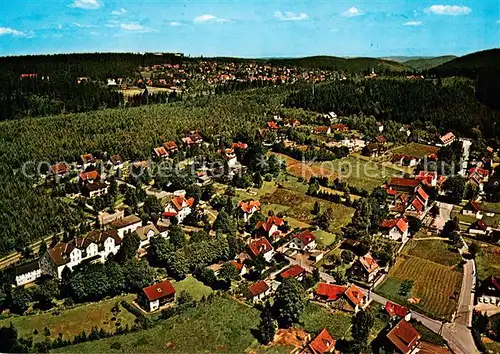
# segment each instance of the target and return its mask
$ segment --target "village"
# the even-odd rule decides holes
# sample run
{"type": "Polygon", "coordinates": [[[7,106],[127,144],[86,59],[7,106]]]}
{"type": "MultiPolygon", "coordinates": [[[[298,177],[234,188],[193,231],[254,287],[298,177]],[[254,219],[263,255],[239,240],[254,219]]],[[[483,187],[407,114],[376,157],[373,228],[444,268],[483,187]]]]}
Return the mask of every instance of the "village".
{"type": "MultiPolygon", "coordinates": [[[[335,316],[351,318],[360,312],[369,311],[384,319],[371,345],[400,353],[441,352],[471,353],[476,351],[471,331],[474,313],[498,313],[500,304],[500,278],[492,274],[482,255],[489,251],[488,244],[497,243],[500,229],[500,206],[483,200],[493,189],[488,178],[496,172],[498,153],[488,146],[480,152],[471,148],[475,142],[457,137],[450,131],[443,135],[420,133],[416,140],[410,126],[377,121],[370,117],[339,117],[333,112],[322,115],[306,112],[291,119],[286,111],[269,113],[267,124],[257,132],[257,139],[239,136],[230,141],[222,137],[205,137],[201,131],[187,131],[155,148],[148,160],[128,161],[115,154],[88,151],[75,161],[54,161],[39,177],[36,185],[85,213],[89,222],[73,232],[50,237],[33,249],[33,254],[13,269],[15,287],[30,289],[51,278],[63,282],[90,264],[105,263],[128,254],[154,268],[163,263],[168,270],[137,291],[137,298],[129,303],[144,316],[159,314],[175,305],[184,281],[196,281],[230,294],[236,300],[251,306],[263,306],[287,279],[295,279],[305,288],[310,303],[335,316]],[[230,251],[203,256],[196,246],[219,241],[231,234],[230,251]],[[164,250],[172,246],[176,256],[191,245],[189,261],[162,259],[164,250]],[[457,174],[450,173],[451,164],[457,174]]],[[[295,333],[294,350],[313,353],[334,352],[340,334],[325,327],[314,336],[295,333]]],[[[279,338],[292,335],[280,329],[279,338]]]]}

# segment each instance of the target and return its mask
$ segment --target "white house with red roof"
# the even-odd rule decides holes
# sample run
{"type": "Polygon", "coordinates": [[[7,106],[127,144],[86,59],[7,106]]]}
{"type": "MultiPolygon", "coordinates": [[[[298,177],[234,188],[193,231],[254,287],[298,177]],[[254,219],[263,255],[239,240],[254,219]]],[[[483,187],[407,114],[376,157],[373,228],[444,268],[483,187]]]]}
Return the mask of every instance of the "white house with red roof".
{"type": "Polygon", "coordinates": [[[292,237],[292,239],[289,243],[288,246],[289,248],[298,250],[306,252],[307,251],[311,251],[315,249],[317,245],[315,236],[308,230],[306,230],[292,237]]]}
{"type": "Polygon", "coordinates": [[[254,258],[260,255],[262,255],[267,262],[271,261],[275,253],[273,246],[272,246],[265,236],[257,239],[251,240],[248,246],[254,258]]]}
{"type": "Polygon", "coordinates": [[[150,286],[143,288],[139,296],[139,300],[146,309],[150,312],[157,310],[162,306],[175,300],[175,295],[176,291],[170,281],[166,280],[159,283],[154,284],[150,286]]]}
{"type": "Polygon", "coordinates": [[[315,297],[320,301],[329,303],[333,303],[338,301],[342,299],[346,301],[343,307],[344,310],[351,312],[357,312],[363,308],[367,305],[366,297],[363,292],[360,288],[353,284],[349,285],[350,286],[325,283],[319,283],[315,292],[315,297]]]}
{"type": "Polygon", "coordinates": [[[388,341],[393,347],[395,352],[403,354],[413,354],[419,352],[418,345],[420,344],[420,340],[422,336],[415,328],[412,324],[404,319],[402,319],[387,333],[386,337],[388,341]]]}
{"type": "Polygon", "coordinates": [[[382,221],[379,225],[383,235],[394,241],[400,241],[404,243],[408,240],[409,230],[409,225],[407,219],[403,218],[397,218],[395,219],[387,219],[382,221]]]}
{"type": "Polygon", "coordinates": [[[91,171],[81,172],[79,176],[81,182],[84,183],[92,183],[100,179],[100,175],[99,175],[98,171],[94,170],[91,171]]]}
{"type": "Polygon", "coordinates": [[[327,329],[323,328],[319,334],[313,339],[301,353],[302,354],[316,354],[331,353],[335,352],[336,341],[327,329]]]}
{"type": "Polygon", "coordinates": [[[476,217],[474,218],[478,219],[482,219],[483,216],[481,212],[481,203],[478,202],[473,200],[470,200],[463,208],[461,213],[464,215],[476,217]]]}
{"type": "Polygon", "coordinates": [[[194,204],[195,200],[193,197],[189,198],[185,198],[185,194],[181,194],[174,197],[165,207],[164,211],[163,216],[168,218],[171,217],[176,217],[180,224],[192,211],[192,207],[194,204]]]}
{"type": "Polygon", "coordinates": [[[283,219],[276,216],[269,216],[267,220],[268,221],[259,221],[256,226],[257,233],[271,238],[277,238],[281,232],[279,231],[279,227],[285,224],[283,219]]]}
{"type": "Polygon", "coordinates": [[[70,168],[66,163],[62,162],[55,164],[50,167],[50,175],[55,176],[63,176],[67,174],[70,170],[70,168]]]}
{"type": "Polygon", "coordinates": [[[283,279],[294,278],[300,281],[302,281],[306,275],[306,270],[301,266],[297,264],[289,267],[279,274],[282,280],[283,279]]]}
{"type": "Polygon", "coordinates": [[[452,144],[456,139],[455,135],[451,132],[449,132],[444,135],[440,137],[440,141],[443,146],[447,146],[452,144]]]}
{"type": "Polygon", "coordinates": [[[260,201],[250,200],[246,202],[241,200],[238,204],[238,206],[242,212],[245,223],[248,222],[255,212],[260,210],[261,205],[260,201]]]}
{"type": "Polygon", "coordinates": [[[406,210],[408,212],[418,217],[419,216],[424,212],[427,206],[429,200],[429,196],[420,185],[416,189],[415,193],[411,199],[406,210]]]}
{"type": "Polygon", "coordinates": [[[260,280],[248,286],[248,291],[247,298],[254,303],[261,301],[265,298],[270,295],[271,291],[271,289],[267,283],[263,280],[260,280]]]}
{"type": "Polygon", "coordinates": [[[350,269],[351,274],[355,277],[359,278],[368,283],[370,283],[374,281],[379,273],[382,269],[377,262],[373,257],[369,251],[368,253],[363,256],[358,256],[352,267],[350,269]]]}

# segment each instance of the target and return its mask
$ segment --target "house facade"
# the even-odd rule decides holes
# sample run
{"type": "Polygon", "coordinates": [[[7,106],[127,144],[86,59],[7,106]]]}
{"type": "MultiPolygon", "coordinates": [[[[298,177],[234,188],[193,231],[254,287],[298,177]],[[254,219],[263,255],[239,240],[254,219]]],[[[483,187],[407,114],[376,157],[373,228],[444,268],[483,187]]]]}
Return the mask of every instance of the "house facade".
{"type": "Polygon", "coordinates": [[[122,239],[124,238],[125,234],[130,233],[134,231],[139,227],[142,226],[142,220],[138,217],[135,215],[130,215],[114,221],[110,223],[111,227],[117,230],[118,234],[118,236],[122,239]]]}
{"type": "Polygon", "coordinates": [[[396,219],[383,220],[380,224],[380,228],[382,232],[382,235],[392,240],[396,241],[400,241],[404,243],[408,240],[409,232],[409,226],[408,221],[404,218],[398,218],[396,219]]]}
{"type": "Polygon", "coordinates": [[[192,211],[192,207],[195,201],[193,197],[186,199],[184,195],[178,195],[171,200],[166,206],[163,215],[166,216],[171,217],[175,216],[180,224],[186,218],[192,211]]]}
{"type": "Polygon", "coordinates": [[[317,245],[315,236],[308,230],[306,230],[302,232],[293,237],[289,244],[289,248],[298,250],[306,252],[311,251],[315,249],[317,245]]]}
{"type": "Polygon", "coordinates": [[[271,289],[268,285],[264,280],[260,280],[248,286],[248,293],[247,297],[251,302],[256,303],[261,301],[271,294],[271,289]]]}
{"type": "Polygon", "coordinates": [[[141,294],[140,292],[139,300],[143,307],[147,309],[150,312],[156,311],[162,306],[174,301],[175,297],[176,291],[170,281],[166,280],[142,289],[141,294]]]}
{"type": "Polygon", "coordinates": [[[35,281],[36,279],[40,278],[42,274],[39,262],[38,260],[16,267],[15,272],[15,281],[17,286],[21,286],[35,281]]]}

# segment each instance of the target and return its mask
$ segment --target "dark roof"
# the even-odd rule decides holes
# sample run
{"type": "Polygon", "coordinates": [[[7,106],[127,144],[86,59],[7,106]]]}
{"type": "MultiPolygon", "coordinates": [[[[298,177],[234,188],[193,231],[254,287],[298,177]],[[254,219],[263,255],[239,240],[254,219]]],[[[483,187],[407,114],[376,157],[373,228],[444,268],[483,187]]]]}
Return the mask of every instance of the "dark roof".
{"type": "Polygon", "coordinates": [[[107,187],[106,183],[98,181],[93,183],[88,183],[84,186],[84,190],[89,192],[98,190],[103,189],[104,189],[107,187]]]}
{"type": "Polygon", "coordinates": [[[120,156],[121,155],[115,154],[117,155],[112,155],[110,158],[110,162],[111,160],[112,164],[117,165],[121,164],[123,162],[120,156]]]}
{"type": "Polygon", "coordinates": [[[15,272],[16,276],[28,273],[40,269],[39,263],[38,260],[36,260],[16,267],[15,272]]]}
{"type": "Polygon", "coordinates": [[[154,301],[163,298],[173,296],[176,291],[168,279],[164,281],[147,287],[142,290],[146,297],[150,301],[154,301]]]}
{"type": "Polygon", "coordinates": [[[117,229],[122,228],[142,221],[141,220],[141,219],[135,215],[132,214],[121,219],[116,220],[111,223],[110,226],[117,229]]]}
{"type": "Polygon", "coordinates": [[[393,177],[390,182],[389,185],[393,186],[404,187],[410,187],[415,188],[422,182],[416,179],[412,179],[397,177],[393,177]]]}

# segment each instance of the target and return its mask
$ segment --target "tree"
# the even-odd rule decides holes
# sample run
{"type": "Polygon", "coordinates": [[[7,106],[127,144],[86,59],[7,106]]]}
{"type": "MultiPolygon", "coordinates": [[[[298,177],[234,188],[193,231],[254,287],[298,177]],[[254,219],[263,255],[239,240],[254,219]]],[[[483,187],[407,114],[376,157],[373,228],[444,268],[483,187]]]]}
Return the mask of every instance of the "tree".
{"type": "Polygon", "coordinates": [[[317,215],[319,214],[321,209],[320,206],[319,202],[317,201],[316,200],[313,206],[312,213],[312,214],[317,215]]]}
{"type": "Polygon", "coordinates": [[[464,177],[456,175],[457,176],[452,176],[448,178],[445,182],[443,187],[448,193],[450,200],[455,204],[460,204],[465,194],[466,188],[466,184],[465,186],[466,181],[464,177]]]}
{"type": "Polygon", "coordinates": [[[192,296],[188,291],[184,290],[182,290],[179,294],[176,299],[178,304],[181,305],[188,303],[190,303],[194,300],[192,296]]]}
{"type": "Polygon", "coordinates": [[[132,232],[125,235],[121,243],[120,249],[118,251],[116,255],[116,260],[121,263],[124,263],[135,258],[140,245],[140,238],[136,232],[132,232]]]}
{"type": "Polygon", "coordinates": [[[353,252],[349,250],[343,250],[341,254],[341,258],[343,262],[348,264],[352,262],[353,261],[355,256],[353,252]]]}
{"type": "Polygon", "coordinates": [[[422,225],[422,224],[421,220],[415,217],[408,217],[408,223],[410,234],[414,235],[415,234],[419,231],[422,225]]]}
{"type": "Polygon", "coordinates": [[[192,233],[190,237],[190,243],[195,243],[208,240],[210,239],[210,237],[209,233],[204,230],[200,230],[192,233]]]}
{"type": "Polygon", "coordinates": [[[221,232],[225,234],[235,234],[236,232],[236,224],[233,218],[230,217],[228,213],[224,210],[221,210],[217,216],[216,220],[214,222],[213,227],[215,231],[217,231],[221,232]]]}
{"type": "Polygon", "coordinates": [[[335,283],[340,285],[344,285],[348,283],[348,278],[345,272],[340,270],[333,270],[330,274],[334,277],[335,281],[335,283]]]}
{"type": "Polygon", "coordinates": [[[317,217],[316,216],[315,224],[319,226],[321,228],[325,230],[329,230],[331,222],[332,222],[334,214],[333,210],[330,206],[327,210],[322,213],[317,217]]]}
{"type": "Polygon", "coordinates": [[[45,254],[45,253],[47,250],[47,245],[46,243],[42,238],[38,252],[38,256],[40,257],[45,254]]]}
{"type": "Polygon", "coordinates": [[[237,268],[231,262],[227,262],[222,265],[222,266],[219,273],[219,278],[223,280],[225,283],[230,284],[232,280],[236,280],[239,276],[239,272],[237,268]]]}
{"type": "Polygon", "coordinates": [[[367,346],[368,339],[372,328],[374,324],[374,318],[372,314],[361,309],[352,319],[351,333],[353,340],[353,344],[352,346],[355,352],[359,352],[365,350],[367,346]]]}
{"type": "Polygon", "coordinates": [[[169,230],[169,241],[175,250],[183,247],[186,245],[186,236],[184,230],[178,225],[170,225],[169,230]]]}
{"type": "Polygon", "coordinates": [[[408,296],[408,295],[411,291],[412,290],[414,281],[412,280],[406,280],[401,283],[398,294],[402,296],[408,296]]]}
{"type": "Polygon", "coordinates": [[[301,315],[305,307],[306,301],[306,295],[303,288],[295,278],[287,278],[281,283],[276,292],[275,296],[274,309],[277,316],[278,324],[280,328],[288,328],[299,321],[301,315]]]}
{"type": "Polygon", "coordinates": [[[30,294],[26,291],[24,287],[16,287],[11,293],[11,298],[12,308],[13,312],[20,314],[22,314],[27,310],[32,299],[31,298],[30,294]]]}
{"type": "Polygon", "coordinates": [[[145,213],[149,215],[154,214],[158,214],[162,212],[164,208],[163,207],[159,199],[154,195],[148,195],[145,200],[144,202],[143,209],[145,213]]]}
{"type": "Polygon", "coordinates": [[[260,172],[256,172],[253,177],[253,182],[255,187],[261,189],[263,185],[263,180],[261,175],[260,172]]]}
{"type": "Polygon", "coordinates": [[[14,353],[19,352],[16,350],[18,346],[18,333],[12,322],[11,322],[9,327],[0,327],[0,353],[14,353]]]}
{"type": "Polygon", "coordinates": [[[446,238],[450,238],[452,234],[460,230],[460,226],[459,225],[458,220],[454,219],[449,219],[445,224],[441,232],[441,236],[446,238]]]}
{"type": "Polygon", "coordinates": [[[125,274],[125,282],[124,286],[127,291],[131,292],[135,292],[139,291],[146,286],[151,285],[153,282],[155,274],[154,269],[150,267],[147,261],[141,260],[131,260],[123,265],[123,274],[125,274]]]}
{"type": "Polygon", "coordinates": [[[260,322],[258,327],[256,330],[256,335],[259,342],[265,345],[272,341],[276,332],[276,325],[274,320],[273,315],[272,307],[269,301],[267,301],[263,310],[260,315],[260,322]]]}
{"type": "Polygon", "coordinates": [[[39,304],[43,309],[47,309],[52,307],[52,303],[53,299],[59,297],[60,293],[59,286],[59,281],[55,279],[51,279],[46,281],[41,285],[35,289],[34,293],[34,297],[35,301],[39,302],[39,304]]]}

